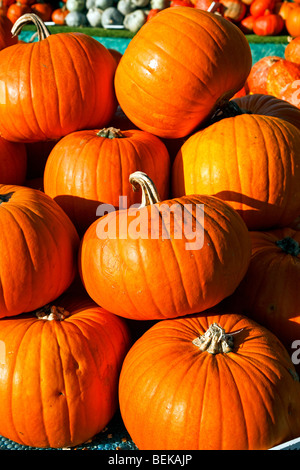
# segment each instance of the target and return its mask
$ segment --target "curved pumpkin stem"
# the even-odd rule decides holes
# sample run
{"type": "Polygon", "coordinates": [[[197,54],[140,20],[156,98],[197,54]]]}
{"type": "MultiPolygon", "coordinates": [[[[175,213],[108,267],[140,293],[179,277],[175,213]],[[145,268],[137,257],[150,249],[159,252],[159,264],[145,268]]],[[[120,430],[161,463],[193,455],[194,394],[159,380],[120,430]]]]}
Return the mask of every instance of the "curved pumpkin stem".
{"type": "Polygon", "coordinates": [[[224,329],[217,324],[213,322],[205,333],[191,342],[195,345],[202,351],[206,351],[211,354],[224,353],[228,353],[233,351],[233,339],[232,335],[226,334],[224,329]]]}
{"type": "Polygon", "coordinates": [[[63,307],[59,307],[47,305],[36,311],[36,317],[41,320],[45,320],[50,321],[54,320],[56,321],[60,321],[64,320],[68,315],[69,317],[69,312],[64,309],[63,307]]]}
{"type": "Polygon", "coordinates": [[[160,202],[161,200],[155,185],[151,179],[144,172],[138,171],[130,175],[129,180],[132,186],[134,191],[138,191],[141,186],[142,192],[142,202],[140,207],[143,207],[160,202]]]}
{"type": "Polygon", "coordinates": [[[29,13],[21,16],[14,24],[11,30],[12,36],[16,36],[21,32],[22,28],[25,24],[32,23],[36,26],[37,29],[38,39],[40,41],[50,36],[50,32],[42,20],[39,16],[33,13],[29,13]]]}
{"type": "Polygon", "coordinates": [[[244,110],[237,105],[237,103],[231,100],[228,100],[221,104],[215,111],[212,115],[209,120],[208,125],[210,125],[223,119],[230,117],[234,117],[243,114],[251,114],[251,112],[247,111],[244,110]]]}

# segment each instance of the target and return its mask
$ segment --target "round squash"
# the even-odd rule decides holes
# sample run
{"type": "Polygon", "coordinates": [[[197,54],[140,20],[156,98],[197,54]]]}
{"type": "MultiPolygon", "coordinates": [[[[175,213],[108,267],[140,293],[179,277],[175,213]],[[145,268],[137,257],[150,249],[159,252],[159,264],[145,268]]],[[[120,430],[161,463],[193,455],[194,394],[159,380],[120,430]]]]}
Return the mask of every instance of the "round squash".
{"type": "Polygon", "coordinates": [[[82,280],[89,295],[95,302],[113,313],[136,320],[151,320],[177,317],[204,310],[218,303],[233,292],[245,274],[249,262],[250,248],[248,231],[240,216],[227,204],[215,197],[197,195],[170,200],[160,201],[154,184],[144,173],[136,172],[129,179],[135,187],[142,187],[142,203],[138,208],[111,212],[93,223],[84,234],[79,252],[79,267],[82,280]]]}
{"type": "Polygon", "coordinates": [[[207,194],[216,196],[227,202],[239,212],[249,229],[256,230],[284,227],[293,221],[300,213],[300,130],[288,122],[278,118],[253,114],[240,114],[219,121],[192,135],[182,146],[175,159],[172,170],[172,197],[179,197],[191,194],[207,194]]]}
{"type": "Polygon", "coordinates": [[[116,63],[109,52],[102,44],[91,37],[82,33],[60,33],[51,35],[40,18],[36,14],[25,15],[14,24],[13,32],[17,35],[24,23],[34,22],[40,34],[39,41],[31,43],[20,43],[0,51],[1,68],[0,73],[0,134],[9,141],[33,142],[45,140],[57,139],[71,132],[81,129],[102,127],[108,124],[116,109],[117,105],[114,92],[113,81],[116,63]]]}
{"type": "Polygon", "coordinates": [[[134,442],[140,450],[264,450],[298,436],[300,432],[299,409],[299,380],[287,351],[273,334],[246,317],[214,309],[187,317],[161,321],[152,326],[130,349],[123,363],[119,385],[119,398],[121,414],[125,425],[134,442]]]}
{"type": "Polygon", "coordinates": [[[36,312],[12,318],[0,320],[0,341],[1,345],[0,378],[0,434],[22,445],[43,448],[61,448],[82,444],[104,428],[112,418],[118,408],[118,380],[122,362],[130,346],[130,334],[124,320],[97,306],[85,295],[72,292],[72,296],[67,294],[53,304],[48,305],[36,312]]]}
{"type": "Polygon", "coordinates": [[[188,135],[210,115],[216,106],[226,98],[231,98],[244,84],[251,68],[252,60],[250,47],[244,35],[238,27],[226,19],[212,13],[190,7],[172,8],[162,10],[143,26],[134,37],[125,51],[116,71],[115,78],[115,88],[118,101],[125,114],[138,127],[161,137],[176,138],[188,135]]]}
{"type": "Polygon", "coordinates": [[[45,192],[51,197],[63,208],[75,225],[79,232],[83,234],[90,224],[97,219],[97,208],[102,203],[112,205],[116,208],[123,205],[121,198],[126,197],[127,207],[140,201],[141,197],[140,192],[133,192],[129,179],[130,174],[139,170],[145,172],[156,181],[158,191],[165,200],[169,197],[170,158],[166,147],[158,137],[138,129],[121,131],[114,128],[103,128],[105,129],[78,131],[70,134],[62,138],[54,147],[47,160],[44,173],[44,184],[45,192]]]}
{"type": "Polygon", "coordinates": [[[299,309],[300,295],[299,291],[300,273],[300,231],[288,228],[269,231],[250,232],[252,251],[250,265],[244,278],[230,299],[230,306],[240,313],[247,315],[266,327],[276,334],[290,352],[292,352],[292,343],[300,338],[300,314],[299,309]]]}
{"type": "Polygon", "coordinates": [[[57,203],[41,191],[21,186],[7,185],[0,185],[0,239],[1,243],[0,266],[0,317],[13,316],[39,308],[56,298],[71,284],[77,271],[77,258],[79,242],[79,238],[74,226],[70,220],[57,203]]]}

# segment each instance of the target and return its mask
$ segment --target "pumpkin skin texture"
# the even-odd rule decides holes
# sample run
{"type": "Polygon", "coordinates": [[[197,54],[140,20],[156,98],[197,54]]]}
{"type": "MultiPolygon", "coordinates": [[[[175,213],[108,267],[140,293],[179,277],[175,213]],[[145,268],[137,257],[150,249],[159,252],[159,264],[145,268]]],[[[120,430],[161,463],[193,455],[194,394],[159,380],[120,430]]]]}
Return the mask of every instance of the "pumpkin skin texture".
{"type": "Polygon", "coordinates": [[[71,284],[77,271],[77,258],[79,242],[79,237],[72,222],[58,205],[49,197],[41,191],[21,186],[7,185],[0,185],[0,214],[1,242],[2,246],[0,260],[0,317],[13,316],[36,309],[58,297],[71,284]]]}
{"type": "Polygon", "coordinates": [[[205,309],[217,304],[235,290],[247,269],[250,253],[248,230],[237,212],[218,198],[196,195],[172,200],[167,200],[146,205],[142,205],[138,213],[123,210],[108,214],[92,224],[85,233],[82,239],[79,256],[79,269],[82,281],[90,297],[98,304],[121,316],[135,320],[158,320],[186,315],[205,309]],[[192,227],[186,223],[183,231],[182,212],[185,205],[192,219],[192,227]],[[204,223],[196,207],[204,203],[204,223]],[[140,224],[140,233],[133,232],[136,224],[140,224]],[[174,211],[174,204],[179,211],[174,211]]]}
{"type": "Polygon", "coordinates": [[[247,79],[247,85],[251,93],[256,94],[267,94],[267,81],[268,71],[271,66],[282,58],[278,56],[265,56],[256,62],[251,68],[251,70],[247,79]]]}
{"type": "MultiPolygon", "coordinates": [[[[61,307],[71,315],[61,320],[50,320],[38,318],[32,313],[18,317],[0,320],[0,338],[6,349],[5,364],[1,360],[0,398],[0,434],[22,445],[43,448],[61,448],[81,444],[100,432],[112,418],[118,407],[118,381],[121,365],[130,344],[130,337],[128,328],[122,319],[96,305],[86,296],[73,293],[72,298],[59,299],[59,305],[54,304],[61,314],[61,307]]],[[[57,311],[52,305],[52,313],[57,311]]]]}
{"type": "MultiPolygon", "coordinates": [[[[102,127],[110,121],[117,107],[113,86],[113,79],[116,63],[106,48],[93,38],[82,33],[60,33],[46,36],[47,32],[40,41],[32,43],[18,44],[0,51],[0,60],[1,64],[0,79],[1,86],[0,97],[0,134],[9,141],[34,142],[48,140],[55,140],[69,133],[80,129],[102,127]]],[[[30,20],[34,17],[37,22],[43,23],[36,15],[30,14],[30,20]]]]}
{"type": "Polygon", "coordinates": [[[110,204],[117,208],[119,207],[119,196],[127,196],[127,206],[140,202],[141,196],[139,192],[134,192],[129,181],[129,175],[138,170],[146,172],[153,179],[157,182],[158,190],[164,199],[169,197],[170,158],[167,149],[158,137],[140,130],[126,130],[122,131],[113,128],[79,131],[63,137],[51,152],[47,160],[44,173],[44,184],[45,192],[61,206],[73,222],[80,234],[84,233],[87,228],[99,217],[95,214],[100,203],[110,204]]]}
{"type": "Polygon", "coordinates": [[[281,95],[282,91],[286,86],[292,82],[296,81],[300,81],[300,65],[292,62],[285,59],[281,59],[275,63],[269,68],[267,80],[267,90],[268,94],[272,95],[281,99],[281,95]]]}
{"type": "Polygon", "coordinates": [[[299,290],[300,268],[300,256],[299,252],[300,232],[291,228],[284,228],[276,230],[256,232],[250,232],[252,248],[251,261],[245,276],[233,295],[228,300],[230,306],[240,313],[245,314],[269,329],[280,339],[288,350],[292,353],[292,344],[294,340],[299,340],[300,326],[300,316],[299,305],[300,297],[299,290]]]}
{"type": "Polygon", "coordinates": [[[25,145],[21,143],[16,143],[10,142],[0,137],[0,180],[2,184],[8,184],[21,185],[25,182],[27,169],[27,154],[25,145]]]}
{"type": "Polygon", "coordinates": [[[123,363],[119,384],[119,401],[123,421],[136,446],[142,450],[264,450],[299,435],[299,386],[294,367],[285,348],[273,334],[246,317],[213,309],[204,314],[162,321],[155,324],[132,346],[123,363]],[[206,350],[202,350],[192,342],[205,332],[215,323],[224,329],[227,336],[232,334],[233,350],[227,353],[210,353],[206,350]]]}
{"type": "Polygon", "coordinates": [[[300,130],[300,110],[294,105],[284,100],[270,95],[260,94],[251,94],[240,97],[232,99],[244,112],[252,114],[258,114],[266,116],[277,117],[289,122],[295,126],[300,130]]]}
{"type": "Polygon", "coordinates": [[[298,182],[300,177],[300,130],[288,122],[278,118],[253,114],[243,114],[221,120],[196,133],[185,142],[176,156],[172,169],[172,197],[179,197],[190,194],[210,194],[218,197],[228,202],[241,216],[250,230],[259,230],[285,226],[292,222],[299,214],[300,194],[298,182]]]}
{"type": "Polygon", "coordinates": [[[172,8],[163,9],[141,28],[131,41],[119,63],[115,76],[115,88],[118,101],[125,114],[139,128],[164,138],[180,138],[189,134],[208,117],[219,101],[231,97],[242,87],[250,71],[252,62],[250,47],[239,28],[226,19],[209,12],[188,7],[172,8]]]}

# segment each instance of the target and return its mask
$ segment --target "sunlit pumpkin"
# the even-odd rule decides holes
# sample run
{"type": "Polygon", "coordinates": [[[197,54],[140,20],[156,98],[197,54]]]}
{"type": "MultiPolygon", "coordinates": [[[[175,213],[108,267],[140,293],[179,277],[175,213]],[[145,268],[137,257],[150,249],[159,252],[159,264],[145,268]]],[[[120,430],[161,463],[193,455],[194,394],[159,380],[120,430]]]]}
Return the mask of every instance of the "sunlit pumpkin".
{"type": "Polygon", "coordinates": [[[120,409],[124,423],[137,447],[142,450],[264,450],[300,435],[299,418],[299,381],[292,362],[285,348],[273,334],[249,318],[215,309],[198,315],[157,322],[132,346],[123,363],[120,377],[119,390],[120,409]]]}
{"type": "Polygon", "coordinates": [[[79,268],[82,280],[88,293],[95,302],[114,313],[135,320],[150,320],[172,318],[197,312],[215,305],[235,290],[247,268],[249,260],[249,238],[246,226],[236,211],[217,197],[196,195],[170,200],[161,201],[153,183],[144,173],[136,172],[129,179],[136,188],[142,187],[142,203],[138,208],[111,212],[92,224],[83,235],[79,256],[79,268]]]}
{"type": "Polygon", "coordinates": [[[60,33],[51,35],[38,15],[30,14],[21,18],[15,25],[14,33],[18,33],[24,24],[33,21],[41,34],[40,40],[32,43],[18,44],[0,51],[0,60],[1,64],[0,75],[0,133],[6,140],[27,142],[57,139],[75,130],[105,126],[113,116],[117,105],[115,98],[113,86],[113,78],[116,66],[116,62],[106,48],[98,41],[83,33],[60,33]]]}
{"type": "Polygon", "coordinates": [[[133,38],[125,51],[116,71],[115,80],[116,93],[120,106],[131,121],[140,128],[161,137],[178,138],[189,134],[210,115],[219,102],[231,97],[243,86],[251,68],[252,60],[250,47],[244,35],[237,26],[219,15],[195,8],[185,7],[174,7],[162,10],[143,26],[133,38]]]}
{"type": "Polygon", "coordinates": [[[0,364],[0,434],[22,445],[44,448],[64,448],[81,444],[92,438],[106,426],[118,409],[118,381],[121,365],[130,344],[129,330],[123,320],[98,306],[85,294],[72,291],[65,294],[53,303],[26,315],[0,320],[1,359],[0,364]]]}
{"type": "Polygon", "coordinates": [[[179,197],[191,194],[209,194],[218,197],[232,205],[241,215],[249,229],[254,230],[267,229],[286,225],[300,214],[300,189],[299,185],[300,171],[300,130],[290,123],[279,118],[254,114],[239,114],[234,117],[224,118],[199,131],[191,136],[182,146],[175,159],[172,171],[172,197],[179,197]]]}

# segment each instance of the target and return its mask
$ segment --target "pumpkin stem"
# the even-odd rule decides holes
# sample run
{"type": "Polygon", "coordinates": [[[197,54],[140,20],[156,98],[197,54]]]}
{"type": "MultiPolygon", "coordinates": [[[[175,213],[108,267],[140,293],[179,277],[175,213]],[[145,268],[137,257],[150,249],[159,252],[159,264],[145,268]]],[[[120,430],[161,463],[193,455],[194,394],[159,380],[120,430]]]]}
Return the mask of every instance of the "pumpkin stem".
{"type": "Polygon", "coordinates": [[[14,193],[15,192],[9,192],[11,193],[1,194],[0,195],[0,204],[2,204],[4,202],[8,202],[14,193]]]}
{"type": "Polygon", "coordinates": [[[249,112],[244,110],[238,106],[238,104],[234,101],[230,100],[226,100],[226,101],[219,105],[215,111],[212,115],[209,120],[208,125],[210,125],[221,120],[226,118],[233,117],[243,114],[250,114],[249,112]]]}
{"type": "Polygon", "coordinates": [[[36,311],[36,316],[38,319],[50,321],[52,320],[61,321],[65,319],[70,314],[62,307],[51,306],[48,304],[36,311]]]}
{"type": "Polygon", "coordinates": [[[294,256],[298,256],[300,252],[300,246],[298,242],[294,239],[291,237],[285,237],[284,239],[278,240],[275,242],[277,246],[279,246],[285,253],[290,254],[294,256]]]}
{"type": "Polygon", "coordinates": [[[104,128],[98,132],[97,133],[98,136],[107,138],[111,139],[116,138],[123,138],[124,136],[120,129],[117,129],[113,127],[107,127],[109,128],[104,128]]]}
{"type": "Polygon", "coordinates": [[[38,39],[40,41],[46,38],[50,35],[50,32],[42,20],[39,16],[33,13],[28,13],[23,15],[19,18],[17,20],[14,24],[11,30],[11,32],[13,36],[17,36],[21,32],[22,28],[25,24],[32,23],[36,26],[37,29],[38,39]]]}
{"type": "Polygon", "coordinates": [[[142,192],[142,202],[140,207],[143,207],[160,202],[161,200],[154,183],[146,174],[140,171],[137,171],[130,175],[129,180],[133,188],[133,191],[138,191],[141,186],[142,192]]]}
{"type": "Polygon", "coordinates": [[[224,329],[217,324],[213,322],[209,327],[207,331],[202,335],[192,341],[192,343],[198,347],[202,351],[206,351],[211,354],[224,353],[230,353],[233,349],[233,339],[232,335],[226,334],[224,329]]]}

